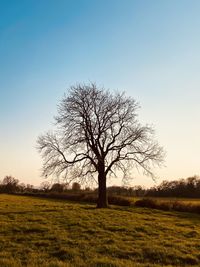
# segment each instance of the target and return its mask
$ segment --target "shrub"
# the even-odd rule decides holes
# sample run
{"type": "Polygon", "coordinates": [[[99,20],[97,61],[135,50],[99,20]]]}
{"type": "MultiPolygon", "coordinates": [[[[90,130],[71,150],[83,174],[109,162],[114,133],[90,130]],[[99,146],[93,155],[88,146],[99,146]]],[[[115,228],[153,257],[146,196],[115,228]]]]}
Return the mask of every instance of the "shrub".
{"type": "Polygon", "coordinates": [[[142,207],[152,208],[154,209],[158,207],[157,202],[158,201],[149,198],[145,198],[143,199],[138,200],[135,202],[135,206],[142,207]]]}
{"type": "Polygon", "coordinates": [[[75,191],[80,191],[81,190],[81,186],[78,182],[74,182],[72,185],[72,190],[75,191]]]}
{"type": "MultiPolygon", "coordinates": [[[[73,201],[80,201],[92,203],[97,203],[97,195],[92,193],[62,193],[50,192],[48,193],[23,193],[19,195],[21,195],[32,196],[46,198],[50,198],[66,200],[73,201]]],[[[109,196],[108,199],[108,203],[112,205],[125,206],[130,206],[132,202],[128,199],[124,197],[114,196],[109,196]]]]}
{"type": "Polygon", "coordinates": [[[175,201],[173,204],[173,209],[177,211],[189,212],[198,213],[200,214],[200,204],[185,203],[180,201],[175,201]]]}
{"type": "Polygon", "coordinates": [[[64,191],[64,185],[59,183],[54,183],[51,188],[50,191],[53,192],[60,192],[60,193],[64,191]]]}
{"type": "Polygon", "coordinates": [[[173,202],[171,201],[164,201],[159,203],[159,208],[162,210],[168,211],[173,209],[173,202]]]}
{"type": "Polygon", "coordinates": [[[108,196],[108,203],[113,205],[124,206],[131,206],[131,202],[132,203],[130,199],[124,197],[118,196],[108,196]]]}
{"type": "Polygon", "coordinates": [[[91,203],[97,203],[97,196],[93,194],[85,194],[82,199],[82,201],[88,202],[91,203]]]}
{"type": "Polygon", "coordinates": [[[168,211],[173,210],[181,212],[186,212],[199,213],[200,215],[200,204],[196,204],[188,203],[181,201],[172,201],[174,200],[169,201],[152,199],[148,198],[144,198],[135,202],[135,206],[141,207],[145,207],[154,209],[158,209],[168,211]]]}

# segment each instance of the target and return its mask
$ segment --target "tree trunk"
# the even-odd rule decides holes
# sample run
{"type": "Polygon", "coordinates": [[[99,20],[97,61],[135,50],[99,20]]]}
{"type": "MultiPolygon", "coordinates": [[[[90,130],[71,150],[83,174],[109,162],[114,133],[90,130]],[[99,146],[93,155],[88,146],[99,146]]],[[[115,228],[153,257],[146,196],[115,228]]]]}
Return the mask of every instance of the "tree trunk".
{"type": "Polygon", "coordinates": [[[103,168],[99,170],[98,179],[98,195],[97,208],[107,208],[108,206],[107,192],[106,185],[106,177],[105,173],[104,168],[103,168]]]}

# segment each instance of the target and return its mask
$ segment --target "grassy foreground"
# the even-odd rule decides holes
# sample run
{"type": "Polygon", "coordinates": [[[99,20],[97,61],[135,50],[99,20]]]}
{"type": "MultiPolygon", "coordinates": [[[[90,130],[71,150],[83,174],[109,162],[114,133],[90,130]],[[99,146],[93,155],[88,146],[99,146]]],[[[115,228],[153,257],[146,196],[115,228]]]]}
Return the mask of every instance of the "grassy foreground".
{"type": "Polygon", "coordinates": [[[33,266],[48,266],[53,267],[76,266],[125,266],[200,266],[200,215],[187,213],[169,212],[133,207],[112,207],[112,209],[107,209],[97,210],[93,204],[79,204],[62,201],[29,197],[8,195],[0,195],[0,267],[33,266]]]}

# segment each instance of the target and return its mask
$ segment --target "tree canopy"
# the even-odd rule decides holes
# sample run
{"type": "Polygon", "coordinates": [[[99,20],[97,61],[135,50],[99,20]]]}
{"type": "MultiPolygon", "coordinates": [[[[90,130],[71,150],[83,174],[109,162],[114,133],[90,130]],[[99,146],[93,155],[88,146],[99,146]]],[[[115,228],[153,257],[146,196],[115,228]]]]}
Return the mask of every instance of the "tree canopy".
{"type": "Polygon", "coordinates": [[[39,150],[43,158],[43,175],[47,176],[52,175],[62,176],[66,179],[71,180],[76,178],[83,179],[96,179],[98,184],[99,190],[98,207],[107,207],[106,180],[111,175],[117,175],[120,171],[126,176],[128,169],[136,167],[142,169],[146,175],[155,176],[151,168],[155,165],[159,165],[162,163],[164,156],[163,150],[154,139],[154,130],[148,125],[142,126],[138,121],[137,111],[139,106],[135,100],[124,93],[112,92],[103,88],[99,88],[95,84],[83,85],[79,84],[71,87],[67,94],[65,94],[58,107],[58,114],[56,118],[56,130],[40,136],[37,141],[39,150]]]}

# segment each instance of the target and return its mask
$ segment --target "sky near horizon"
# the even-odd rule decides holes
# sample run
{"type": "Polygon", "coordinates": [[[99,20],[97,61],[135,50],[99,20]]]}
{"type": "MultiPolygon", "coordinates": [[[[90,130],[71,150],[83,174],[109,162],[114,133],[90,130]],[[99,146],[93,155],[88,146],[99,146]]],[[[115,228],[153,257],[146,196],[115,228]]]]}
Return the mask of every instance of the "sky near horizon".
{"type": "MultiPolygon", "coordinates": [[[[42,166],[42,160],[36,149],[36,138],[42,133],[53,128],[53,118],[56,114],[59,101],[70,86],[79,83],[95,82],[100,86],[114,90],[124,91],[140,103],[139,120],[143,123],[152,124],[156,131],[156,138],[166,151],[165,167],[155,170],[160,178],[158,182],[186,177],[194,175],[200,175],[200,25],[200,0],[194,0],[124,0],[58,0],[17,0],[0,0],[0,176],[1,181],[5,175],[12,175],[22,182],[38,185],[43,181],[40,170],[42,166]]],[[[148,177],[144,177],[135,170],[132,185],[152,186],[154,182],[148,177]]],[[[111,184],[120,184],[120,181],[112,180],[111,184]]]]}

